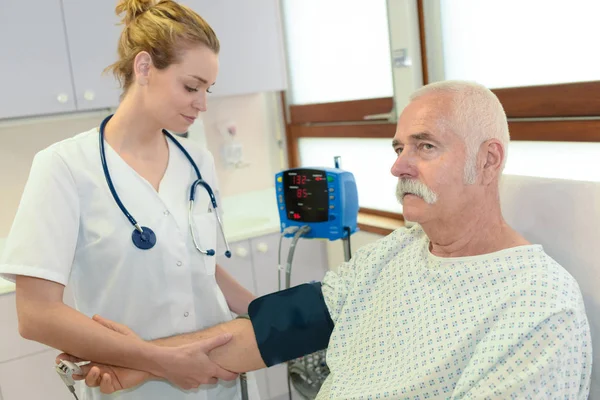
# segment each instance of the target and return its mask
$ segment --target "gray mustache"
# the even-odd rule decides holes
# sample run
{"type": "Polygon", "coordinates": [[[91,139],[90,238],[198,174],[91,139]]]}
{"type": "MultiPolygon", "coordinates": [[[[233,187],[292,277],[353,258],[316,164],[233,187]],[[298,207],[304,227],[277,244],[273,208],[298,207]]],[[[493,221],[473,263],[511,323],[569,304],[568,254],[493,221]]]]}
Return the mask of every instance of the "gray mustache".
{"type": "Polygon", "coordinates": [[[402,204],[404,195],[408,194],[412,194],[417,196],[423,199],[426,203],[430,204],[434,204],[437,200],[437,196],[431,189],[421,182],[417,180],[409,179],[399,179],[397,185],[396,192],[396,196],[401,205],[402,204]]]}

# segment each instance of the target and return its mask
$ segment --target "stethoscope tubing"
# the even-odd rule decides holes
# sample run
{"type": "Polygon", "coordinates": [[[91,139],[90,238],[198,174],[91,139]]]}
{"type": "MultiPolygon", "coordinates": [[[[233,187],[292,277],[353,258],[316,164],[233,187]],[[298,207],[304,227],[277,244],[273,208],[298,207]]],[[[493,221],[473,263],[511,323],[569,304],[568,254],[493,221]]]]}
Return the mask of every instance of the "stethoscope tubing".
{"type": "MultiPolygon", "coordinates": [[[[190,155],[180,142],[176,138],[164,129],[162,132],[172,141],[185,156],[196,173],[197,179],[192,185],[190,189],[189,202],[189,222],[190,232],[196,249],[203,254],[211,256],[215,256],[215,251],[211,249],[207,250],[202,250],[198,244],[195,235],[192,214],[194,206],[195,194],[197,186],[200,185],[206,190],[209,196],[212,208],[218,223],[221,236],[226,246],[226,250],[225,255],[229,258],[231,254],[230,248],[224,233],[223,225],[217,209],[217,203],[216,198],[212,189],[208,183],[202,179],[202,176],[198,167],[190,155]]],[[[108,167],[105,153],[104,134],[105,126],[112,116],[110,115],[101,122],[99,130],[99,142],[101,162],[106,181],[113,198],[122,212],[139,233],[144,241],[146,240],[144,230],[138,223],[121,201],[113,184],[108,167]]],[[[151,235],[154,235],[150,228],[144,228],[149,230],[151,235]]],[[[134,238],[134,244],[139,247],[135,240],[134,238]]],[[[149,247],[143,248],[151,248],[153,244],[149,247]]]]}

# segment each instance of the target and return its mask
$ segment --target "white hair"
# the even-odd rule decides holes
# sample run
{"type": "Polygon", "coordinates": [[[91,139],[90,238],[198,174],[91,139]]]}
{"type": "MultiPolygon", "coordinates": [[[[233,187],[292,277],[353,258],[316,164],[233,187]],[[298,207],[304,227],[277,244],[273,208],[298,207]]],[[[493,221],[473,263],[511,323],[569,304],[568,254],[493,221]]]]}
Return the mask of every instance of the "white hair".
{"type": "Polygon", "coordinates": [[[406,194],[413,194],[417,196],[422,198],[425,202],[429,204],[433,204],[437,202],[438,198],[437,194],[434,192],[426,185],[420,181],[412,179],[400,178],[397,183],[396,194],[397,199],[400,204],[403,204],[403,199],[406,194]]]}
{"type": "Polygon", "coordinates": [[[444,121],[451,130],[464,138],[466,147],[465,183],[473,184],[476,178],[476,161],[478,152],[482,143],[490,139],[497,139],[502,144],[504,151],[504,157],[501,167],[501,173],[505,166],[510,138],[506,115],[502,106],[496,95],[484,86],[478,83],[466,81],[449,80],[429,84],[419,89],[410,96],[410,102],[428,95],[445,94],[450,95],[450,107],[444,121]]]}

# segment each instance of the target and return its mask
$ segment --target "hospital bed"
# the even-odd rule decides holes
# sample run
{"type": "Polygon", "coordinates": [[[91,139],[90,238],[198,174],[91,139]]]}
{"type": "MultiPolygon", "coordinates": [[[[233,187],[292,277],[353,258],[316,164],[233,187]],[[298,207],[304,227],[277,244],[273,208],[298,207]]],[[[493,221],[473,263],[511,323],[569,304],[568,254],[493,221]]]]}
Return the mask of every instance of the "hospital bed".
{"type": "Polygon", "coordinates": [[[559,263],[577,280],[582,292],[592,335],[593,361],[591,389],[589,399],[600,400],[600,182],[589,182],[532,177],[505,175],[501,183],[500,195],[503,213],[507,222],[531,242],[542,244],[546,252],[559,263]]]}

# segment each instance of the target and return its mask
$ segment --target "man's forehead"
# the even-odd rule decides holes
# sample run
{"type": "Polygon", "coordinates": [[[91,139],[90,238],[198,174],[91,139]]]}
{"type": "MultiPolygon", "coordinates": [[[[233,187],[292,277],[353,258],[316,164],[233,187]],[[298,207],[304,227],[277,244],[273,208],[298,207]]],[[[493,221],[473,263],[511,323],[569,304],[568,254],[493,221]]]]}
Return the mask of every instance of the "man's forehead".
{"type": "Polygon", "coordinates": [[[408,104],[401,114],[397,126],[396,132],[394,138],[401,141],[405,141],[410,139],[421,140],[441,140],[445,135],[447,129],[443,128],[447,125],[447,106],[437,98],[420,98],[408,104]]]}

